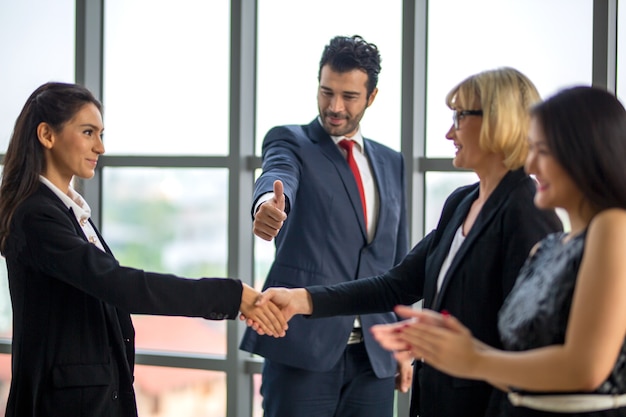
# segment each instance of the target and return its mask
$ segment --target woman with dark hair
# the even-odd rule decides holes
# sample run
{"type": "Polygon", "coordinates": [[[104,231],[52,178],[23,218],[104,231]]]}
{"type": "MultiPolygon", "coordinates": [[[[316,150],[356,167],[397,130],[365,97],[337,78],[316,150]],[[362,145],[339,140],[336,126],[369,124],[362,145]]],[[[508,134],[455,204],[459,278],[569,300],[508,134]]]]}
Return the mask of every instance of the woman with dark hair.
{"type": "Polygon", "coordinates": [[[46,83],[33,92],[19,115],[6,153],[0,191],[0,249],[6,260],[13,313],[12,376],[6,415],[19,417],[70,416],[137,416],[133,386],[134,334],[130,313],[203,317],[207,319],[234,319],[239,311],[256,316],[271,335],[283,335],[286,327],[281,314],[273,305],[268,308],[254,307],[258,292],[238,280],[212,278],[188,279],[166,274],[158,274],[120,266],[91,220],[89,205],[71,186],[73,177],[93,178],[99,156],[103,154],[101,105],[87,89],[76,84],[46,83]]]}
{"type": "Polygon", "coordinates": [[[597,88],[578,87],[563,91],[533,109],[529,136],[530,150],[525,169],[537,178],[536,206],[545,209],[560,207],[567,211],[571,224],[571,232],[550,234],[536,246],[520,272],[515,285],[500,312],[498,325],[504,350],[499,350],[472,336],[472,332],[462,324],[463,319],[430,311],[417,312],[403,306],[395,310],[410,321],[375,328],[374,335],[387,349],[410,349],[412,354],[434,367],[457,377],[488,381],[509,392],[502,406],[502,416],[626,416],[626,258],[624,254],[626,243],[626,111],[613,94],[597,88]]]}

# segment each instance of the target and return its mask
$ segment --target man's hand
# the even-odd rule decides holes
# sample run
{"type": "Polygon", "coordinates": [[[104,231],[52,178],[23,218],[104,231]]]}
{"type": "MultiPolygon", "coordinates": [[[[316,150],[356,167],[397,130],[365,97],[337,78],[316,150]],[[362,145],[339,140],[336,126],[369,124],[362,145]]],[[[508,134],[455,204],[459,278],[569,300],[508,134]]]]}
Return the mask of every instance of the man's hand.
{"type": "Polygon", "coordinates": [[[241,316],[253,321],[255,324],[254,328],[259,334],[277,337],[283,337],[288,327],[287,322],[284,318],[279,308],[272,302],[267,302],[257,305],[257,300],[261,293],[246,284],[243,284],[242,302],[240,306],[241,316]]]}
{"type": "Polygon", "coordinates": [[[274,197],[260,205],[255,215],[253,226],[253,233],[257,236],[267,241],[270,241],[277,236],[287,217],[285,210],[285,199],[282,181],[276,180],[273,185],[274,191],[274,197]]]}

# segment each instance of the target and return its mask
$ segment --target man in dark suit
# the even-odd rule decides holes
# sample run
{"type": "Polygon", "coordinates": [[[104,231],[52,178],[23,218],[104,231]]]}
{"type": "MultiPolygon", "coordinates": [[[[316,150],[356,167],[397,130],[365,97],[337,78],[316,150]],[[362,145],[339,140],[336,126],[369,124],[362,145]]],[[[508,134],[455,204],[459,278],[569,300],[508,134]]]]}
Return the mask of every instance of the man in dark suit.
{"type": "MultiPolygon", "coordinates": [[[[307,125],[278,126],[269,131],[263,143],[263,173],[256,183],[253,210],[254,234],[269,241],[275,237],[276,255],[264,287],[278,286],[297,287],[344,282],[382,273],[403,259],[408,249],[403,158],[401,154],[362,136],[359,125],[361,119],[376,97],[380,58],[378,49],[358,36],[348,37],[334,37],[325,49],[320,62],[318,99],[319,117],[307,125]]],[[[382,313],[311,320],[296,317],[290,323],[286,337],[279,341],[248,330],[241,343],[241,349],[264,356],[262,391],[265,417],[305,416],[328,417],[338,416],[383,417],[393,415],[394,383],[398,368],[404,376],[402,385],[406,391],[410,385],[411,365],[399,366],[390,353],[383,350],[372,338],[369,329],[373,324],[395,322],[398,318],[392,313],[382,313]]]]}

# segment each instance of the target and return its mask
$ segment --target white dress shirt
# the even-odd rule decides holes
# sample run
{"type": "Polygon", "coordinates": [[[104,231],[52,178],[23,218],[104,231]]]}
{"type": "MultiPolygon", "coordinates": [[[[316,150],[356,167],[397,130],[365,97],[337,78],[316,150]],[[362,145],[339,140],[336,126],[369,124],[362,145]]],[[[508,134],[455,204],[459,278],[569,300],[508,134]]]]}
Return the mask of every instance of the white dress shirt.
{"type": "Polygon", "coordinates": [[[105,251],[103,246],[89,220],[91,212],[90,207],[80,194],[78,194],[70,185],[67,195],[46,178],[40,175],[39,177],[41,182],[57,195],[67,207],[69,209],[71,208],[86,237],[90,243],[96,245],[100,250],[105,251]]]}
{"type": "Polygon", "coordinates": [[[463,225],[461,224],[457,230],[454,237],[449,250],[448,254],[443,263],[438,277],[437,284],[437,295],[440,290],[445,276],[451,264],[464,241],[465,237],[463,234],[463,225]]]}

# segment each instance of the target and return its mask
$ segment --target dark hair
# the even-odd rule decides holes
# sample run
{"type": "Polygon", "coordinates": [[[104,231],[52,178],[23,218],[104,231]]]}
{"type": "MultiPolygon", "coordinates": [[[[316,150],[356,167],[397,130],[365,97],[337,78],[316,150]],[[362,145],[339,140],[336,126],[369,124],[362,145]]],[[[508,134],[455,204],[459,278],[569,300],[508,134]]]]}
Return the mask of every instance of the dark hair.
{"type": "Polygon", "coordinates": [[[42,123],[46,123],[55,131],[60,131],[64,126],[85,104],[92,103],[102,112],[102,105],[86,88],[79,85],[54,82],[50,82],[42,85],[33,92],[26,102],[16,121],[14,128],[3,163],[2,182],[0,186],[0,251],[4,251],[12,217],[18,205],[35,191],[39,183],[39,175],[45,170],[45,160],[43,147],[39,141],[37,132],[38,126],[42,123]]]}
{"type": "Polygon", "coordinates": [[[576,184],[594,208],[599,211],[613,207],[626,208],[626,165],[624,161],[626,154],[626,110],[614,95],[603,89],[592,87],[574,87],[560,92],[551,98],[533,108],[531,113],[542,127],[548,147],[556,159],[576,184]]]}
{"type": "Polygon", "coordinates": [[[366,42],[360,35],[354,35],[351,37],[341,36],[337,36],[331,39],[328,45],[325,46],[320,62],[318,76],[320,81],[322,68],[327,64],[335,71],[341,73],[351,71],[356,69],[364,71],[368,76],[367,91],[368,98],[377,85],[378,79],[378,75],[381,69],[381,59],[377,45],[366,42]]]}

